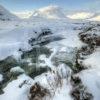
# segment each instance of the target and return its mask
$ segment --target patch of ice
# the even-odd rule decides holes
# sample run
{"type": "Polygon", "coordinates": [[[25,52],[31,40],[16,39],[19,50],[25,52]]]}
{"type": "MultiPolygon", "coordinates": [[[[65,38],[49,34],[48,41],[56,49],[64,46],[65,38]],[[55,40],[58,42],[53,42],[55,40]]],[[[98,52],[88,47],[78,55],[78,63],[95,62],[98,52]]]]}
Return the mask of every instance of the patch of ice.
{"type": "Polygon", "coordinates": [[[4,75],[0,74],[0,82],[4,81],[3,80],[3,76],[4,75]]]}

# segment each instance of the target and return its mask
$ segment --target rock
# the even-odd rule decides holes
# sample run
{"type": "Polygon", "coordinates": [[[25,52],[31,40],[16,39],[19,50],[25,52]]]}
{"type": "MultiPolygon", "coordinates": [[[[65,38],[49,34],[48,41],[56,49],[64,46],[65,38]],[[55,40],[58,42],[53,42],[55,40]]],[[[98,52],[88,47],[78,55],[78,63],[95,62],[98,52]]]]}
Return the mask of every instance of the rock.
{"type": "Polygon", "coordinates": [[[100,30],[100,25],[96,24],[98,25],[93,25],[84,29],[83,32],[79,33],[79,36],[80,40],[87,44],[93,46],[91,45],[95,46],[93,45],[98,46],[100,46],[100,32],[99,34],[100,30]]]}
{"type": "Polygon", "coordinates": [[[13,67],[18,65],[18,63],[16,59],[15,59],[11,56],[10,56],[5,59],[0,61],[0,72],[3,76],[3,79],[1,83],[0,82],[1,93],[0,91],[1,95],[3,92],[3,88],[6,87],[7,84],[11,81],[17,78],[14,76],[12,76],[11,72],[10,74],[10,69],[13,68],[13,67]]]}
{"type": "Polygon", "coordinates": [[[71,79],[71,81],[73,88],[71,92],[71,96],[72,96],[74,100],[93,100],[93,97],[91,93],[89,93],[89,91],[87,89],[82,83],[81,79],[77,76],[72,76],[71,79]]]}
{"type": "Polygon", "coordinates": [[[28,43],[32,46],[39,45],[39,46],[43,46],[49,44],[51,42],[58,41],[64,39],[63,37],[58,35],[54,35],[51,30],[47,28],[48,29],[42,29],[40,33],[34,32],[40,35],[38,35],[38,36],[34,38],[34,35],[33,38],[29,39],[28,43]]]}
{"type": "Polygon", "coordinates": [[[15,60],[17,59],[15,59],[11,56],[10,56],[5,59],[0,61],[0,73],[5,73],[10,70],[13,66],[17,66],[18,64],[19,63],[15,60]]]}
{"type": "Polygon", "coordinates": [[[30,88],[30,92],[29,95],[30,93],[29,100],[42,100],[45,96],[50,95],[49,90],[41,86],[40,84],[36,83],[30,88]]]}
{"type": "Polygon", "coordinates": [[[11,74],[15,76],[17,76],[24,73],[25,72],[21,67],[17,66],[15,67],[10,69],[11,74]]]}

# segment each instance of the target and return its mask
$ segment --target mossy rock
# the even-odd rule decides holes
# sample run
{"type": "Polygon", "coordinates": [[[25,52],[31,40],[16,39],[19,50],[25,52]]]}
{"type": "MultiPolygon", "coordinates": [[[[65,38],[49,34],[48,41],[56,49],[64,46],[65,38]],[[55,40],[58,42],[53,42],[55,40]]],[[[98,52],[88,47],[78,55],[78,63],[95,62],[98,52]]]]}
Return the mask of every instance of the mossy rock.
{"type": "Polygon", "coordinates": [[[36,77],[36,76],[48,71],[49,69],[47,66],[43,68],[44,67],[39,66],[38,67],[36,63],[33,65],[29,66],[27,62],[22,63],[20,64],[21,68],[26,72],[24,73],[28,75],[32,78],[36,77]]]}
{"type": "Polygon", "coordinates": [[[33,71],[30,72],[29,75],[31,78],[35,78],[37,76],[42,74],[43,73],[47,72],[47,71],[50,69],[46,67],[44,68],[45,67],[42,67],[38,68],[34,68],[33,71]]]}
{"type": "Polygon", "coordinates": [[[0,73],[4,72],[4,73],[10,70],[13,66],[17,66],[18,64],[19,63],[15,60],[17,59],[15,59],[11,56],[10,56],[5,59],[1,61],[0,62],[0,73]]]}
{"type": "Polygon", "coordinates": [[[21,56],[22,59],[28,58],[32,58],[33,62],[36,62],[38,56],[42,54],[47,54],[45,55],[50,56],[51,52],[49,48],[41,46],[39,47],[35,47],[32,49],[28,51],[23,51],[23,54],[21,56]]]}
{"type": "Polygon", "coordinates": [[[10,69],[10,72],[12,76],[19,76],[19,75],[24,73],[25,72],[20,66],[16,66],[16,67],[10,69]]]}

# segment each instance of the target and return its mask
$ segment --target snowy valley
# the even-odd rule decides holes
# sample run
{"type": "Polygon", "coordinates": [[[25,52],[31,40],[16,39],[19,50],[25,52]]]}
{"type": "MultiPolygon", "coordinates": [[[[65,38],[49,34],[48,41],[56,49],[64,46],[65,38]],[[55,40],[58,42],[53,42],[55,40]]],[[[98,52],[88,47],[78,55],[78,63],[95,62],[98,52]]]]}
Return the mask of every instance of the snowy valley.
{"type": "Polygon", "coordinates": [[[89,15],[86,19],[82,19],[78,20],[67,16],[60,7],[56,6],[51,6],[42,8],[35,11],[33,13],[28,19],[21,19],[15,15],[10,12],[0,5],[0,100],[99,100],[100,98],[100,41],[100,22],[96,20],[95,22],[96,15],[89,15]]]}

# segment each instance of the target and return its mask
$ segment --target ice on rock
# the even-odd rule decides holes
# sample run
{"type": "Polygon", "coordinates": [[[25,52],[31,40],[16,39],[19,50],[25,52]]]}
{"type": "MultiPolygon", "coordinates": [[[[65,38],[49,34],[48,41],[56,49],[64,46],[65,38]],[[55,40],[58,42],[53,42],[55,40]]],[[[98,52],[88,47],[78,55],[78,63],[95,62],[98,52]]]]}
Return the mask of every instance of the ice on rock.
{"type": "Polygon", "coordinates": [[[20,66],[16,66],[16,67],[11,68],[10,72],[13,73],[24,73],[25,72],[20,66]]]}
{"type": "Polygon", "coordinates": [[[4,81],[3,80],[3,76],[4,75],[0,74],[0,82],[4,81]]]}

